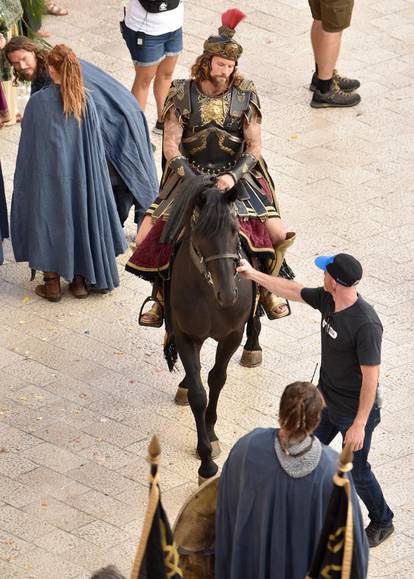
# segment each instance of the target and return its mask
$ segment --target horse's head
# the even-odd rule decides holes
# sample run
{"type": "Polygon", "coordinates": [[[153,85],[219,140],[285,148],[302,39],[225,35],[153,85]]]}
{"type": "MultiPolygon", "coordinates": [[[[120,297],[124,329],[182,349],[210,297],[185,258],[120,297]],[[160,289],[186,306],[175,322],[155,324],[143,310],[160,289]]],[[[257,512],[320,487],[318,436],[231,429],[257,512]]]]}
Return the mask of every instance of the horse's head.
{"type": "Polygon", "coordinates": [[[212,288],[217,301],[224,307],[233,305],[238,296],[238,277],[236,273],[236,269],[240,256],[239,225],[235,205],[236,193],[234,189],[224,192],[209,186],[201,189],[195,197],[190,222],[190,250],[195,264],[212,288]]]}

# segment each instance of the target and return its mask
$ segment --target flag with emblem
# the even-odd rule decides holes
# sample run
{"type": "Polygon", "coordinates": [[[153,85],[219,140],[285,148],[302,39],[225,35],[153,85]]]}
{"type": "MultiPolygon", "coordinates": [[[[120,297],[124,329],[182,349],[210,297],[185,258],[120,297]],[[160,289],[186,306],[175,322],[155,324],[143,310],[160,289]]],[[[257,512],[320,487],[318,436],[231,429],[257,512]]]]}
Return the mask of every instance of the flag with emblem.
{"type": "Polygon", "coordinates": [[[363,528],[359,522],[360,512],[354,513],[354,503],[359,511],[357,500],[353,503],[351,484],[346,473],[352,469],[352,451],[346,446],[340,455],[337,473],[333,476],[334,488],[328,506],[317,549],[313,559],[311,567],[306,579],[365,579],[367,571],[367,546],[365,534],[363,528]]]}
{"type": "Polygon", "coordinates": [[[162,506],[160,492],[158,467],[160,452],[160,446],[157,437],[153,436],[149,446],[147,459],[151,464],[149,500],[140,541],[138,546],[130,579],[178,579],[184,577],[179,565],[179,557],[167,516],[162,506]]]}

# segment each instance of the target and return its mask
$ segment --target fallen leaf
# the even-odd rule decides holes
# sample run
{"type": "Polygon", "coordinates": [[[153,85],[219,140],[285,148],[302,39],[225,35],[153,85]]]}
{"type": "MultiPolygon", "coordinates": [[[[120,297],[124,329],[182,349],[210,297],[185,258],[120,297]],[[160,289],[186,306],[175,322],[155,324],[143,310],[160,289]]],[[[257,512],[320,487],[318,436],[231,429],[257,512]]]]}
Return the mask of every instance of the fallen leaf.
{"type": "Polygon", "coordinates": [[[31,299],[29,296],[25,296],[22,301],[23,301],[23,304],[28,304],[31,300],[31,299]]]}
{"type": "Polygon", "coordinates": [[[293,134],[287,139],[290,141],[297,140],[299,139],[299,135],[297,134],[293,134]]]}

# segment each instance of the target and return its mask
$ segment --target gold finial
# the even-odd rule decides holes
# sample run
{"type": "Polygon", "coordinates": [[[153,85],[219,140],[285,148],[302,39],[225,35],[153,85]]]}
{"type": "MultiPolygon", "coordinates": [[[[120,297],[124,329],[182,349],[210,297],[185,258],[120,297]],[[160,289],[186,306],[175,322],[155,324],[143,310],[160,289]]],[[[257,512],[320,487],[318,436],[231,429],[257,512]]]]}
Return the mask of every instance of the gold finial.
{"type": "Polygon", "coordinates": [[[159,463],[160,453],[161,455],[161,449],[158,437],[155,435],[153,435],[149,444],[148,448],[148,452],[147,461],[151,464],[155,465],[159,463]]]}
{"type": "Polygon", "coordinates": [[[353,455],[353,451],[351,450],[350,446],[344,446],[340,455],[339,458],[338,470],[342,472],[347,472],[351,470],[352,468],[353,455]]]}

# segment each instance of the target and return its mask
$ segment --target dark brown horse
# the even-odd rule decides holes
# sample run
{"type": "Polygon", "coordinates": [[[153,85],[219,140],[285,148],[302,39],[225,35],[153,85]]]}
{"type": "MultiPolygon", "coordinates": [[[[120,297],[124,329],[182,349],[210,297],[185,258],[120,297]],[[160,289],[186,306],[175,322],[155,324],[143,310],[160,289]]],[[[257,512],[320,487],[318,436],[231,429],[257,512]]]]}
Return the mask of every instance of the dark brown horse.
{"type": "Polygon", "coordinates": [[[167,339],[165,353],[171,371],[179,353],[186,374],[179,386],[179,393],[186,391],[197,428],[197,449],[201,462],[199,477],[205,479],[214,476],[219,468],[212,458],[212,448],[215,456],[220,449],[215,431],[218,398],[226,380],[228,363],[241,343],[246,322],[250,319],[248,326],[248,340],[244,349],[259,351],[258,337],[260,321],[251,318],[255,293],[255,285],[237,274],[236,269],[240,256],[239,226],[233,189],[224,193],[196,178],[176,199],[168,222],[164,229],[162,241],[175,240],[183,225],[185,233],[174,259],[169,290],[166,302],[167,339]],[[200,377],[200,350],[206,338],[212,338],[218,342],[215,363],[208,376],[209,400],[200,377]]]}

